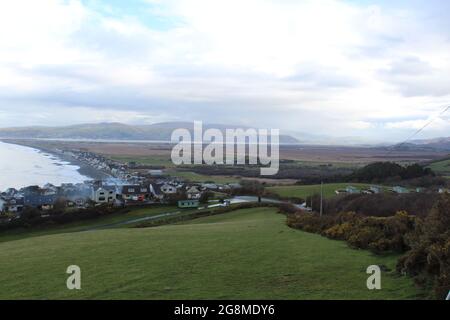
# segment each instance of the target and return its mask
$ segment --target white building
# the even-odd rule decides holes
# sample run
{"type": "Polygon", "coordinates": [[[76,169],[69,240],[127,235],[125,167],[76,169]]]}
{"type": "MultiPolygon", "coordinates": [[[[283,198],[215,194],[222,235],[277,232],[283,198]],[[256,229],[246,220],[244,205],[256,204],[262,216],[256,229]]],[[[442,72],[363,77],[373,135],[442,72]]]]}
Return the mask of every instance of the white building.
{"type": "Polygon", "coordinates": [[[100,187],[95,187],[92,192],[91,200],[97,203],[111,203],[115,201],[117,197],[116,187],[114,186],[104,186],[100,187]]]}
{"type": "Polygon", "coordinates": [[[176,194],[177,192],[177,188],[174,186],[167,184],[165,184],[160,187],[161,192],[165,194],[176,194]]]}

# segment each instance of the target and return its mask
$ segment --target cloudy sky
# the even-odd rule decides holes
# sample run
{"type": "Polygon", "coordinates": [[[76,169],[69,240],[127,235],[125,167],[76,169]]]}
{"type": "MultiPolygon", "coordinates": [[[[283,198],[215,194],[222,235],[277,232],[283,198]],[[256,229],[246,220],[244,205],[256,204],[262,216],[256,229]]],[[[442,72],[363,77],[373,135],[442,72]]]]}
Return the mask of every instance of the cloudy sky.
{"type": "Polygon", "coordinates": [[[15,0],[0,2],[0,127],[35,125],[61,125],[90,122],[118,122],[142,124],[166,121],[202,120],[207,122],[278,128],[322,135],[361,137],[376,140],[400,141],[434,118],[434,122],[415,138],[450,136],[450,113],[438,115],[450,101],[450,2],[439,0],[360,1],[356,0],[272,0],[127,0],[15,0]]]}

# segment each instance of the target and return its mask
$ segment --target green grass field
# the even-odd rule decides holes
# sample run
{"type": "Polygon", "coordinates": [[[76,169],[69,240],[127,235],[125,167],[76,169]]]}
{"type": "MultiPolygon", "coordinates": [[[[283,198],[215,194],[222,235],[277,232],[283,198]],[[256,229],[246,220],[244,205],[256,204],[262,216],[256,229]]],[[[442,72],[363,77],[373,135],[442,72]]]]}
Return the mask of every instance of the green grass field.
{"type": "Polygon", "coordinates": [[[193,220],[188,223],[143,229],[126,228],[55,234],[34,237],[0,243],[0,299],[225,299],[402,299],[417,298],[419,293],[409,278],[397,276],[390,272],[382,272],[382,290],[369,291],[366,287],[366,267],[375,264],[394,268],[397,256],[376,256],[366,251],[349,249],[344,242],[330,240],[317,235],[288,228],[285,224],[285,217],[279,214],[272,208],[254,208],[193,220]],[[78,291],[71,291],[66,288],[66,267],[74,264],[81,267],[82,289],[78,291]]]}
{"type": "MultiPolygon", "coordinates": [[[[282,186],[268,187],[267,190],[275,193],[283,197],[297,197],[305,199],[305,198],[314,194],[320,194],[321,187],[320,183],[316,185],[304,185],[286,186],[282,186]]],[[[329,184],[324,184],[323,189],[324,197],[328,198],[332,197],[336,195],[335,190],[344,189],[348,186],[352,186],[360,188],[365,188],[369,186],[368,184],[354,183],[333,183],[329,184]]]]}
{"type": "Polygon", "coordinates": [[[446,176],[450,176],[450,159],[446,160],[435,162],[429,165],[430,168],[436,173],[441,174],[446,176]]]}
{"type": "Polygon", "coordinates": [[[128,220],[154,216],[164,213],[173,212],[180,210],[176,207],[172,206],[157,206],[149,208],[133,208],[130,212],[124,213],[111,214],[97,219],[81,220],[76,222],[48,227],[36,228],[31,230],[25,229],[15,229],[0,233],[0,243],[6,241],[21,239],[25,237],[32,237],[44,235],[63,233],[76,232],[83,231],[87,229],[117,228],[122,227],[128,227],[133,226],[133,224],[121,226],[114,225],[128,220]]]}
{"type": "Polygon", "coordinates": [[[189,171],[181,171],[173,169],[167,171],[168,174],[175,177],[186,179],[192,182],[202,183],[207,182],[212,182],[221,184],[238,182],[241,180],[238,178],[230,176],[216,175],[204,175],[189,171]]]}

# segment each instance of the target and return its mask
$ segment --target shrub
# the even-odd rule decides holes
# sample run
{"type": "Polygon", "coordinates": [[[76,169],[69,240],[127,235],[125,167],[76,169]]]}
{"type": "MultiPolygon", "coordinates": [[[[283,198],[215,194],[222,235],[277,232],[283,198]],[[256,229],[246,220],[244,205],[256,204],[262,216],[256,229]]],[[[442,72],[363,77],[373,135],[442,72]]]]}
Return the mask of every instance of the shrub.
{"type": "Polygon", "coordinates": [[[420,219],[415,228],[406,238],[407,244],[412,248],[403,257],[399,259],[397,266],[399,272],[408,274],[415,277],[423,285],[429,285],[433,287],[434,297],[441,299],[445,297],[450,290],[450,195],[443,195],[433,208],[428,216],[424,219],[420,219]]]}

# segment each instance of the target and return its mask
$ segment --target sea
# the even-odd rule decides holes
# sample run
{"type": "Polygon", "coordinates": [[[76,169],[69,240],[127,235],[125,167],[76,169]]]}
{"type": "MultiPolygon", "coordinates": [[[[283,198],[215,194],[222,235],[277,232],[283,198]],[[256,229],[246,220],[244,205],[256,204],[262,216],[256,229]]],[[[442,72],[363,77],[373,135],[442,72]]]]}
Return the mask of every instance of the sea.
{"type": "Polygon", "coordinates": [[[59,185],[63,183],[77,183],[91,179],[78,172],[79,167],[62,160],[53,155],[47,153],[34,148],[2,142],[0,140],[0,191],[4,191],[9,188],[19,188],[32,185],[37,185],[42,186],[48,183],[59,185]]]}

